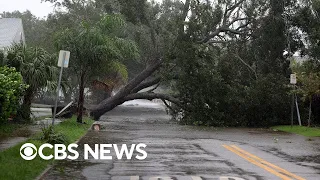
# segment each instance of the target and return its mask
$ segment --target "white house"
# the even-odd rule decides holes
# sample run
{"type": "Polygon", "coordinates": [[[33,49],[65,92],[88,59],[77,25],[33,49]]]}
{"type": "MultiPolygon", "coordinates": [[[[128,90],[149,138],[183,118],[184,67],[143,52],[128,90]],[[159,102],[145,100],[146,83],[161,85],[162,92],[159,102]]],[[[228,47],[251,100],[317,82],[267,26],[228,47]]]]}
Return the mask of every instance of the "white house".
{"type": "Polygon", "coordinates": [[[8,47],[14,43],[18,43],[22,42],[25,43],[25,36],[23,28],[22,20],[19,18],[1,18],[0,16],[0,50],[4,50],[7,46],[8,47]]]}

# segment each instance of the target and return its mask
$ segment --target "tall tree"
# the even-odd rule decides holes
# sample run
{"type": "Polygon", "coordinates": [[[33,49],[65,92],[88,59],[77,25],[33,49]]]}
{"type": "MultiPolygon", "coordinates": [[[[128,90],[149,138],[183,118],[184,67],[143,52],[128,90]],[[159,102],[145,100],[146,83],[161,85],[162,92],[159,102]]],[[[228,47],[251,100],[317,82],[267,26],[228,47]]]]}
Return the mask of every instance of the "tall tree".
{"type": "Polygon", "coordinates": [[[79,78],[78,116],[77,121],[82,124],[82,119],[84,100],[84,90],[88,85],[88,84],[93,77],[97,77],[115,68],[119,68],[122,60],[129,57],[133,58],[138,56],[138,52],[134,42],[122,38],[125,26],[125,21],[118,15],[107,15],[98,23],[94,26],[91,26],[84,21],[82,24],[75,28],[68,29],[59,34],[57,41],[57,47],[60,49],[70,50],[71,54],[70,68],[73,70],[73,74],[79,78]]]}
{"type": "Polygon", "coordinates": [[[289,7],[292,2],[286,1],[238,0],[204,1],[188,0],[184,2],[167,0],[160,5],[156,3],[143,1],[131,2],[119,0],[99,0],[94,4],[99,8],[103,7],[106,14],[123,13],[128,20],[131,33],[129,37],[137,42],[141,50],[142,60],[147,65],[146,69],[133,78],[115,95],[104,100],[92,110],[92,114],[96,120],[107,111],[128,100],[137,99],[159,99],[172,101],[178,106],[178,110],[193,122],[199,117],[209,120],[201,123],[211,125],[264,125],[274,123],[285,118],[288,109],[286,105],[288,99],[286,95],[288,90],[284,85],[286,81],[286,76],[289,72],[289,61],[282,55],[285,50],[289,51],[288,42],[289,30],[286,16],[292,15],[289,7]],[[155,93],[153,88],[145,93],[139,91],[151,86],[159,87],[159,83],[165,82],[167,86],[171,86],[174,94],[167,94],[155,93]],[[234,119],[230,124],[226,119],[234,119]],[[228,115],[236,114],[234,118],[228,115]],[[248,106],[240,106],[245,103],[248,106]]]}
{"type": "MultiPolygon", "coordinates": [[[[174,51],[178,50],[180,53],[189,52],[187,48],[183,48],[184,44],[190,45],[192,41],[196,44],[200,43],[201,44],[207,43],[220,35],[225,33],[229,35],[245,33],[248,23],[249,18],[242,18],[238,15],[233,16],[235,11],[243,2],[233,4],[228,1],[230,8],[226,9],[224,16],[216,17],[213,15],[208,19],[199,19],[201,12],[201,8],[210,6],[209,1],[208,4],[196,1],[187,0],[185,4],[171,3],[177,5],[175,10],[171,19],[176,22],[177,26],[172,27],[170,41],[165,41],[165,35],[161,36],[158,35],[164,31],[156,31],[157,28],[152,29],[150,33],[156,48],[159,42],[158,38],[170,45],[166,45],[168,51],[156,51],[161,53],[150,58],[149,62],[153,62],[147,68],[134,78],[114,96],[101,102],[92,112],[95,119],[99,119],[101,115],[127,100],[131,100],[136,98],[141,99],[155,99],[155,98],[172,101],[178,105],[182,102],[178,99],[166,94],[161,94],[150,91],[143,93],[139,91],[145,88],[159,83],[159,76],[146,80],[150,76],[162,66],[163,59],[168,60],[168,64],[171,68],[170,72],[174,72],[178,70],[173,71],[172,66],[176,67],[183,64],[187,65],[186,61],[182,62],[185,56],[178,57],[182,54],[178,54],[174,51]],[[193,29],[197,24],[201,23],[210,22],[214,17],[219,19],[202,34],[196,34],[193,29]],[[188,22],[187,18],[187,17],[191,8],[192,14],[188,22]],[[238,27],[231,27],[237,23],[235,22],[241,22],[238,27]],[[178,62],[177,58],[181,58],[182,61],[178,62]],[[171,60],[167,59],[167,54],[171,60]],[[182,48],[179,51],[178,48],[182,48]]],[[[158,16],[164,15],[170,15],[167,13],[160,12],[153,15],[155,25],[158,21],[158,16]]],[[[167,10],[165,7],[163,10],[167,10]]],[[[191,52],[195,52],[192,49],[191,52]]]]}

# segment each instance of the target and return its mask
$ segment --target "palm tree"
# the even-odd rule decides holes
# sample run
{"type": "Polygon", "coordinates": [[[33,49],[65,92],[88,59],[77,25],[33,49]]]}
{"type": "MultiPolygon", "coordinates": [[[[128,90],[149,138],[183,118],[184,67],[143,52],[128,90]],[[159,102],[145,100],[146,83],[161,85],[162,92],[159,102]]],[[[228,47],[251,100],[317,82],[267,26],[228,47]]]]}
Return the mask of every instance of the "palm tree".
{"type": "Polygon", "coordinates": [[[138,55],[138,51],[134,42],[125,38],[125,32],[126,26],[125,22],[120,15],[108,15],[103,18],[94,26],[90,26],[85,22],[75,28],[67,29],[59,34],[56,43],[59,49],[69,50],[71,53],[69,68],[73,70],[73,74],[78,77],[79,87],[78,109],[77,114],[78,112],[77,122],[82,123],[82,118],[84,103],[84,89],[89,85],[89,81],[105,77],[105,75],[113,71],[118,68],[120,73],[125,75],[127,73],[121,62],[126,59],[135,59],[138,55]]]}
{"type": "Polygon", "coordinates": [[[30,121],[31,105],[32,100],[36,92],[40,89],[46,86],[48,82],[56,80],[57,69],[54,65],[54,61],[53,56],[47,53],[44,49],[40,48],[29,48],[22,44],[15,44],[8,48],[6,62],[9,67],[15,67],[21,74],[25,83],[29,85],[29,86],[25,92],[22,105],[20,111],[21,112],[17,114],[23,119],[21,120],[30,121]]]}

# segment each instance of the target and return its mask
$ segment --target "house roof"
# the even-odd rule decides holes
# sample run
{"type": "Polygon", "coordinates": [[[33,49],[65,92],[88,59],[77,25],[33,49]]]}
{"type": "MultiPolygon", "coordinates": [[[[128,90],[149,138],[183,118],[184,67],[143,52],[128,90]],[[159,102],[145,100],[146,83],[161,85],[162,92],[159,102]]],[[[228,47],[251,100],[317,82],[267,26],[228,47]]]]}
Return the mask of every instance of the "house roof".
{"type": "Polygon", "coordinates": [[[22,20],[18,18],[0,18],[0,49],[2,49],[11,45],[13,44],[11,43],[17,43],[21,41],[21,39],[24,43],[24,36],[22,20]]]}

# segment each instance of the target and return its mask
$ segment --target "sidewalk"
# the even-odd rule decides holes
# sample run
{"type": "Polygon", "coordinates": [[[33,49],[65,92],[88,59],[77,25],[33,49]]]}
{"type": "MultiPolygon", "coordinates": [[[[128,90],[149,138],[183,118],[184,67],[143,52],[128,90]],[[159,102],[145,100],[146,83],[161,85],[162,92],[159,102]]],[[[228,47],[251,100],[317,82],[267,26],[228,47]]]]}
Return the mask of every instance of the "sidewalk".
{"type": "MultiPolygon", "coordinates": [[[[20,136],[13,137],[9,137],[2,139],[0,139],[0,152],[12,147],[20,143],[25,141],[33,135],[34,135],[40,132],[42,127],[45,126],[51,125],[52,121],[52,119],[50,118],[46,118],[46,119],[39,121],[35,121],[34,124],[28,125],[25,127],[20,128],[15,131],[22,131],[27,132],[28,136],[24,137],[18,137],[20,136]]],[[[58,119],[55,120],[55,125],[56,125],[63,121],[58,119]]]]}

